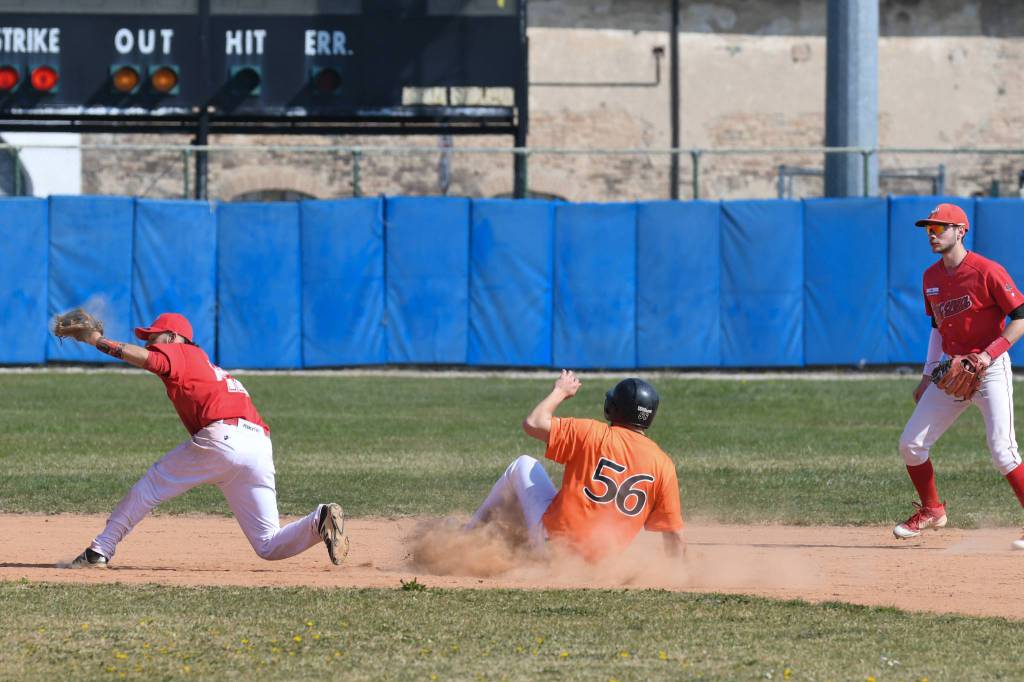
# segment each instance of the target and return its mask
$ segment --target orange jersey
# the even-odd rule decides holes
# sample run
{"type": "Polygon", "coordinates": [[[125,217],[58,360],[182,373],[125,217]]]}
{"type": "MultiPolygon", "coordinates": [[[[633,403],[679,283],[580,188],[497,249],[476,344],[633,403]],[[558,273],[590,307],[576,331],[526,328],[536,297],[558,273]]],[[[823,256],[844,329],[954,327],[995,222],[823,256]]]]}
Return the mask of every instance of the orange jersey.
{"type": "Polygon", "coordinates": [[[588,419],[553,418],[545,457],[565,466],[562,486],[544,514],[542,521],[551,539],[566,541],[588,559],[595,560],[629,545],[641,529],[660,532],[677,531],[683,528],[677,475],[671,459],[648,437],[629,429],[588,419]]]}

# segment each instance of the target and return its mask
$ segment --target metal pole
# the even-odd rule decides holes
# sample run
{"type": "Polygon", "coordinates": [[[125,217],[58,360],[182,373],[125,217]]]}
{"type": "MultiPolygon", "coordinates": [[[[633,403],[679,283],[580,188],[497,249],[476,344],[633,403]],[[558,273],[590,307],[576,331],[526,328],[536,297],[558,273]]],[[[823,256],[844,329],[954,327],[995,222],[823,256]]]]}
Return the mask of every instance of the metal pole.
{"type": "MultiPolygon", "coordinates": [[[[206,64],[210,63],[210,0],[198,0],[199,24],[199,48],[201,63],[206,64]]],[[[208,199],[208,156],[206,150],[200,150],[196,152],[195,173],[195,199],[208,199]]],[[[209,122],[209,109],[204,103],[198,114],[196,136],[193,143],[204,147],[208,144],[209,122]]],[[[205,88],[206,93],[212,92],[209,73],[207,69],[205,88]]]]}
{"type": "Polygon", "coordinates": [[[691,154],[692,174],[692,198],[695,200],[699,199],[699,167],[701,151],[693,148],[690,153],[691,154]]]}
{"type": "MultiPolygon", "coordinates": [[[[878,148],[878,62],[879,0],[827,0],[826,128],[825,147],[847,147],[878,148]]],[[[853,153],[825,154],[825,194],[830,197],[871,196],[877,193],[877,159],[870,156],[866,187],[860,187],[865,178],[859,171],[857,158],[853,153]]]]}
{"type": "MultiPolygon", "coordinates": [[[[208,152],[203,149],[196,150],[195,177],[195,198],[204,200],[208,198],[208,152]]],[[[209,119],[209,114],[205,111],[199,115],[196,136],[193,143],[198,146],[205,147],[208,143],[209,119]]]]}
{"type": "MultiPolygon", "coordinates": [[[[522,54],[522,67],[520,77],[520,82],[515,89],[517,116],[514,140],[514,147],[519,148],[527,147],[527,141],[529,117],[529,46],[527,34],[527,20],[526,11],[527,1],[519,2],[519,17],[520,47],[522,54]]],[[[528,191],[528,178],[527,155],[519,153],[514,153],[514,183],[513,194],[515,198],[526,198],[528,191]]]]}
{"type": "MultiPolygon", "coordinates": [[[[680,143],[679,114],[679,47],[678,43],[679,25],[679,0],[672,0],[671,4],[670,55],[670,108],[671,146],[673,150],[678,150],[680,143]]],[[[675,152],[671,155],[670,176],[670,197],[676,201],[679,197],[679,154],[675,152]]]]}

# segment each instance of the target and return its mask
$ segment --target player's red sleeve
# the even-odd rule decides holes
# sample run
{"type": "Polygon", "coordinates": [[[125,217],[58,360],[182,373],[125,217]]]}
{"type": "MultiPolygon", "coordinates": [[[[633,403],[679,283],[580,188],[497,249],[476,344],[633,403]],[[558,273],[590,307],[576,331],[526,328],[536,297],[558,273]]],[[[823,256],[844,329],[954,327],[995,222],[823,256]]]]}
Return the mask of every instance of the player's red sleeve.
{"type": "Polygon", "coordinates": [[[1003,267],[997,266],[988,271],[986,281],[990,294],[1004,314],[1008,314],[1020,306],[1024,304],[1024,298],[1007,272],[1003,267]]]}
{"type": "Polygon", "coordinates": [[[164,378],[170,378],[173,367],[171,356],[175,354],[173,350],[165,347],[173,344],[161,344],[159,345],[153,345],[148,347],[149,353],[147,357],[144,369],[148,371],[164,378]]]}
{"type": "Polygon", "coordinates": [[[929,302],[926,291],[927,291],[927,284],[923,282],[922,285],[922,292],[925,314],[934,318],[934,315],[929,302]]]}
{"type": "Polygon", "coordinates": [[[656,484],[652,510],[644,524],[645,530],[653,532],[670,532],[682,530],[684,525],[681,513],[678,479],[674,467],[666,465],[656,484]]]}
{"type": "Polygon", "coordinates": [[[591,420],[568,418],[561,418],[553,417],[545,457],[561,464],[565,464],[574,453],[581,451],[583,445],[589,432],[589,424],[591,420]]]}

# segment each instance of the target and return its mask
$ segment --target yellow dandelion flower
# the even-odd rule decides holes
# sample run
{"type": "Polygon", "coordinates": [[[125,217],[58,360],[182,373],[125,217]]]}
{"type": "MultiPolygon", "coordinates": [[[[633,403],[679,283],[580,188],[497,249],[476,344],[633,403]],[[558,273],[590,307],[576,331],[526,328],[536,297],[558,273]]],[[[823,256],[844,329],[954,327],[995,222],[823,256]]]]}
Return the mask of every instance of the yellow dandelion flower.
{"type": "Polygon", "coordinates": [[[149,649],[150,648],[150,644],[148,642],[144,642],[143,644],[143,648],[145,649],[149,649]]]}
{"type": "Polygon", "coordinates": [[[314,626],[314,622],[312,621],[306,621],[305,625],[307,628],[311,628],[314,626]]]}
{"type": "Polygon", "coordinates": [[[45,632],[45,628],[39,628],[37,632],[39,633],[37,634],[44,634],[45,632]]]}
{"type": "Polygon", "coordinates": [[[568,653],[570,652],[562,650],[559,654],[561,658],[568,658],[570,654],[568,653]]]}
{"type": "Polygon", "coordinates": [[[665,651],[659,651],[658,654],[659,660],[666,661],[670,659],[665,651]]]}
{"type": "Polygon", "coordinates": [[[628,658],[630,657],[630,653],[624,650],[619,652],[619,656],[622,658],[628,658]]]}
{"type": "Polygon", "coordinates": [[[249,644],[249,640],[247,639],[243,639],[239,642],[244,645],[249,644]]]}
{"type": "Polygon", "coordinates": [[[920,682],[929,682],[929,679],[926,677],[922,677],[920,680],[920,682]]]}
{"type": "Polygon", "coordinates": [[[191,669],[189,665],[186,665],[182,667],[182,671],[185,673],[190,673],[191,671],[191,669]]]}
{"type": "Polygon", "coordinates": [[[295,635],[292,639],[294,640],[293,641],[297,643],[301,643],[302,642],[302,638],[301,635],[295,635]]]}
{"type": "Polygon", "coordinates": [[[539,645],[543,644],[544,640],[544,638],[542,637],[537,637],[536,640],[536,644],[539,645]]]}
{"type": "Polygon", "coordinates": [[[876,682],[876,680],[874,676],[867,676],[866,678],[866,682],[876,682]]]}
{"type": "Polygon", "coordinates": [[[85,623],[81,624],[81,629],[83,630],[87,630],[89,629],[89,625],[88,623],[85,623]]]}
{"type": "Polygon", "coordinates": [[[790,679],[792,674],[792,670],[789,668],[785,668],[783,671],[783,675],[784,679],[790,679]]]}
{"type": "Polygon", "coordinates": [[[318,633],[312,635],[312,639],[317,640],[319,640],[321,637],[322,636],[318,633]]]}
{"type": "Polygon", "coordinates": [[[438,678],[439,677],[435,674],[431,674],[430,679],[433,680],[437,680],[438,678]]]}
{"type": "Polygon", "coordinates": [[[115,652],[114,656],[118,659],[123,660],[128,658],[128,654],[121,652],[115,652]]]}
{"type": "Polygon", "coordinates": [[[335,658],[339,658],[343,655],[342,654],[341,652],[336,650],[336,651],[332,652],[335,658]]]}

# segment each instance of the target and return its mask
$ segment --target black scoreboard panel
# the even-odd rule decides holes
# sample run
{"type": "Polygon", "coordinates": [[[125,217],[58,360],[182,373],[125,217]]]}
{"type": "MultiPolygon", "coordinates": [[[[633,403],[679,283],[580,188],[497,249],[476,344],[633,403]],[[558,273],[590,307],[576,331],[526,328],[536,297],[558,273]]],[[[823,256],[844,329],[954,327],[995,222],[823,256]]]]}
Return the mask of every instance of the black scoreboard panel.
{"type": "Polygon", "coordinates": [[[0,118],[194,119],[200,112],[221,120],[307,119],[320,121],[401,118],[410,114],[402,104],[403,88],[463,87],[510,88],[519,95],[525,87],[525,0],[77,0],[0,0],[0,118]]]}

